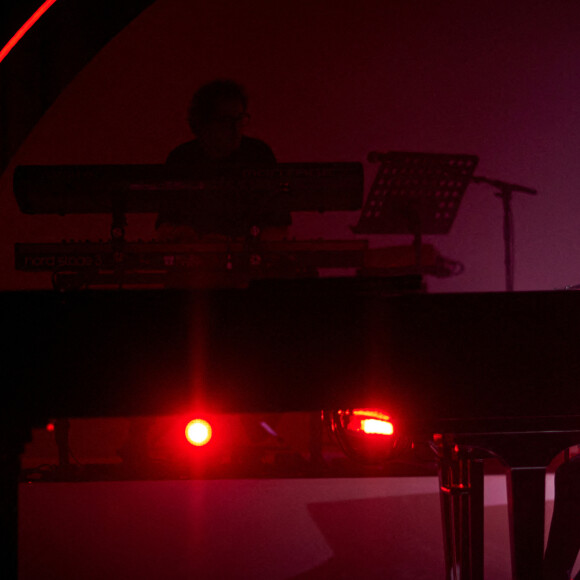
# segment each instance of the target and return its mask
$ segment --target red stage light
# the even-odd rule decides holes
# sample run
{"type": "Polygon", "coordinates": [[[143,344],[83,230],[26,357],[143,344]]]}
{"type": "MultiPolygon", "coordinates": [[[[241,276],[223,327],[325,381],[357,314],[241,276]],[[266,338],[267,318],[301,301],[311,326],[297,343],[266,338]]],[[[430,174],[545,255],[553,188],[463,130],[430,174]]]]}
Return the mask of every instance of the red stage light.
{"type": "Polygon", "coordinates": [[[362,419],[361,422],[361,429],[364,433],[369,434],[393,435],[394,431],[393,424],[389,421],[374,419],[362,419]]]}
{"type": "Polygon", "coordinates": [[[390,420],[390,416],[379,410],[371,409],[355,409],[350,412],[351,416],[347,426],[349,430],[362,432],[366,434],[381,435],[394,435],[394,428],[393,424],[390,420]]]}
{"type": "Polygon", "coordinates": [[[197,447],[206,445],[212,437],[212,427],[208,422],[202,419],[194,419],[188,423],[185,429],[185,436],[189,443],[197,447]]]}
{"type": "Polygon", "coordinates": [[[53,422],[50,422],[46,424],[46,430],[49,432],[54,432],[55,428],[55,426],[53,422]]]}
{"type": "Polygon", "coordinates": [[[388,460],[394,459],[412,448],[411,441],[403,435],[399,427],[395,428],[395,424],[389,415],[378,409],[362,408],[364,409],[351,409],[335,411],[325,415],[341,449],[346,455],[355,461],[370,464],[380,464],[388,460]]]}
{"type": "Polygon", "coordinates": [[[57,0],[46,0],[42,4],[21,27],[0,51],[0,63],[28,31],[40,18],[57,0]]]}

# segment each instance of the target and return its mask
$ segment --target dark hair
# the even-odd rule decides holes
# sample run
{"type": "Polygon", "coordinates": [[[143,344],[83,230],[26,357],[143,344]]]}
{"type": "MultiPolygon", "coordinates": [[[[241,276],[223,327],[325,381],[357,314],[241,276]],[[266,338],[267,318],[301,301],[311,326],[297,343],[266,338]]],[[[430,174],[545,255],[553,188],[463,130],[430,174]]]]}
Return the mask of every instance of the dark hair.
{"type": "Polygon", "coordinates": [[[241,84],[229,79],[219,79],[208,83],[200,87],[193,96],[188,109],[188,124],[195,135],[203,125],[209,121],[214,113],[218,103],[223,100],[238,100],[243,104],[244,111],[247,109],[248,99],[245,89],[241,84]]]}

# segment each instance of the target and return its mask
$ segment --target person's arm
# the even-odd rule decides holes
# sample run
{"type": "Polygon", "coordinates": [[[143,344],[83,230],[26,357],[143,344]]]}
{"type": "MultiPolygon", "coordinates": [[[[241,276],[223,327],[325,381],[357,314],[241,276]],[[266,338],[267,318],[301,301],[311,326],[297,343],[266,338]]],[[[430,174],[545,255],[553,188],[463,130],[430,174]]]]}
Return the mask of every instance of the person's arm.
{"type": "MultiPolygon", "coordinates": [[[[155,225],[155,238],[157,241],[170,242],[180,242],[184,243],[197,241],[199,237],[191,226],[183,223],[182,216],[167,204],[162,204],[157,217],[155,225]]],[[[195,147],[194,142],[191,141],[177,146],[168,155],[166,161],[166,166],[182,166],[186,164],[189,156],[190,158],[195,152],[191,150],[195,147]]]]}

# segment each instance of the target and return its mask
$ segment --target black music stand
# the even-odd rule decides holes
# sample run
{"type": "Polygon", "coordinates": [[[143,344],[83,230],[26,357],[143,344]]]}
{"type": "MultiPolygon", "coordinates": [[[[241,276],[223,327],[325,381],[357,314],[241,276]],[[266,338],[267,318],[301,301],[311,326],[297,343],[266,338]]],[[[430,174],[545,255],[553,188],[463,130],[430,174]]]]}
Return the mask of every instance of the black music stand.
{"type": "Polygon", "coordinates": [[[417,265],[421,264],[421,239],[423,234],[448,234],[457,213],[459,205],[479,160],[477,156],[471,155],[431,154],[425,153],[390,152],[385,154],[370,154],[369,160],[382,162],[370,190],[357,225],[352,229],[357,234],[413,234],[417,265]]]}

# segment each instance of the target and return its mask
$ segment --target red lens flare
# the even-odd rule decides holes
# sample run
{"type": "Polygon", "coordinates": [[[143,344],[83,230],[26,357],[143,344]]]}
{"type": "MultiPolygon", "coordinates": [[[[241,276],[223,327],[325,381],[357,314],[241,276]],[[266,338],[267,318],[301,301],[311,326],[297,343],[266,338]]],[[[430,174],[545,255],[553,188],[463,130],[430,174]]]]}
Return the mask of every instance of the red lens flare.
{"type": "Polygon", "coordinates": [[[212,427],[208,422],[202,419],[194,419],[188,423],[185,429],[185,435],[188,442],[192,445],[198,447],[206,445],[212,439],[212,427]]]}

